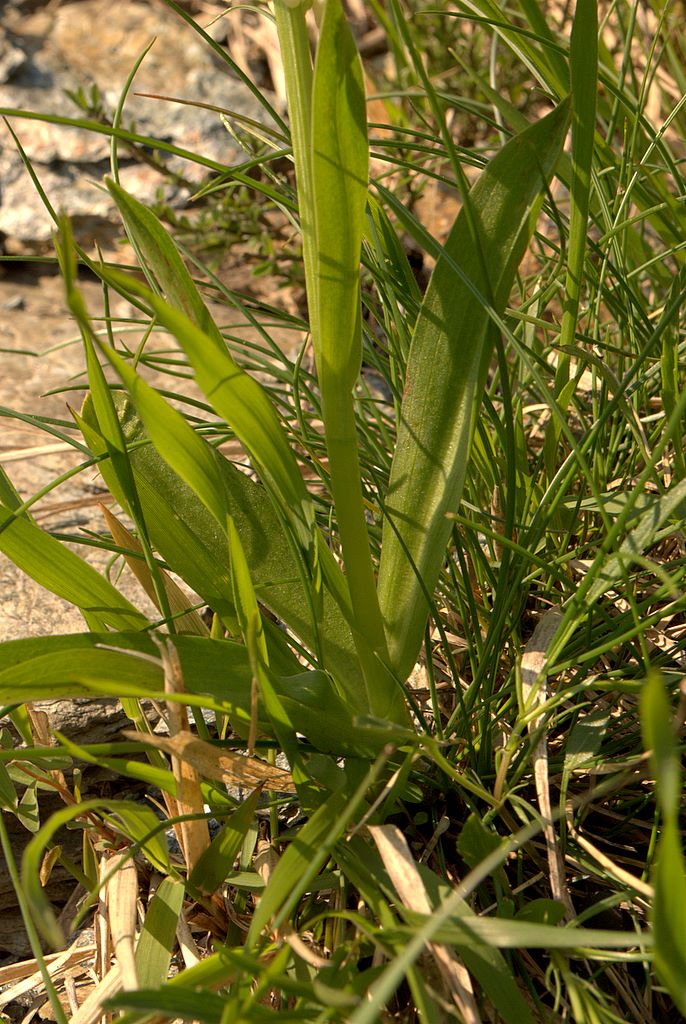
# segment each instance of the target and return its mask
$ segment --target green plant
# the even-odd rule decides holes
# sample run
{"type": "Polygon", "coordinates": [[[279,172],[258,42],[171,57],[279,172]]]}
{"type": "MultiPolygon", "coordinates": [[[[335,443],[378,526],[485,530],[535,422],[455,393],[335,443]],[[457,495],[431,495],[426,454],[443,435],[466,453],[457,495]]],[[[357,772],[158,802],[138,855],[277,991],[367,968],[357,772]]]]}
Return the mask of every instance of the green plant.
{"type": "MultiPolygon", "coordinates": [[[[261,1021],[275,1010],[295,1019],[371,1022],[393,1012],[436,1020],[648,1020],[668,999],[650,992],[654,940],[658,978],[677,1002],[681,950],[664,896],[667,859],[681,871],[676,795],[661,795],[667,830],[660,844],[654,935],[645,918],[654,893],[642,875],[652,859],[657,824],[637,773],[644,761],[635,698],[653,667],[673,686],[683,646],[680,632],[663,655],[650,632],[682,625],[684,555],[663,553],[678,534],[686,493],[679,469],[686,395],[680,383],[683,186],[665,131],[653,129],[642,108],[655,54],[649,51],[643,82],[630,87],[599,37],[595,3],[578,3],[569,46],[526,0],[513,18],[489,0],[470,0],[459,13],[492,30],[537,83],[548,112],[532,125],[483,78],[475,82],[499,125],[491,159],[460,149],[445,122],[451,98],[435,89],[399,3],[381,9],[396,62],[398,109],[410,97],[420,122],[408,131],[437,157],[426,173],[458,190],[463,207],[443,244],[429,234],[389,181],[369,181],[369,139],[361,63],[340,0],[324,2],[313,63],[303,6],[275,2],[286,79],[297,202],[287,182],[252,184],[300,225],[309,323],[282,318],[304,343],[292,361],[269,338],[270,309],[257,310],[178,248],[157,217],[118,184],[116,144],[142,141],[119,126],[125,93],[112,126],[78,121],[113,137],[111,192],[145,278],[76,250],[67,220],[56,216],[56,244],[68,305],[82,333],[90,394],[75,418],[82,440],[53,424],[100,472],[134,529],[108,516],[111,538],[90,539],[124,558],[158,611],[153,622],[59,540],[39,528],[7,477],[0,478],[0,548],[36,580],[82,609],[89,632],[0,644],[0,690],[25,745],[0,751],[0,793],[6,809],[21,813],[15,783],[52,786],[69,760],[100,763],[161,791],[167,818],[132,802],[77,799],[38,829],[27,847],[19,889],[40,962],[36,926],[55,945],[64,939],[37,881],[40,861],[60,826],[79,821],[84,830],[83,879],[93,897],[103,882],[96,860],[118,878],[133,857],[166,876],[147,912],[135,953],[115,924],[121,991],[111,1003],[131,1022],[153,1014],[172,1019],[261,1021]],[[125,742],[92,747],[36,744],[26,703],[43,696],[116,695],[136,729],[125,742]],[[211,953],[167,982],[177,924],[194,905],[216,938],[211,953]],[[583,835],[596,808],[614,821],[648,820],[646,849],[626,859],[620,827],[612,857],[583,835]],[[210,316],[207,294],[250,317],[256,340],[241,346],[210,316]],[[127,348],[109,311],[112,292],[129,300],[145,324],[137,350],[127,348]],[[96,329],[78,287],[79,262],[101,278],[106,328],[96,329]],[[403,232],[436,264],[422,296],[402,245],[403,232]],[[272,844],[256,850],[255,809],[266,788],[272,844]],[[163,702],[170,736],[152,736],[142,698],[163,702]],[[306,822],[285,829],[278,812],[295,797],[306,822]],[[222,454],[225,439],[240,442],[249,475],[222,454]],[[171,393],[146,382],[147,368],[167,368],[171,393]],[[226,781],[254,789],[245,803],[226,795],[226,781]],[[190,402],[181,379],[190,372],[203,397],[190,402]],[[616,158],[611,145],[623,120],[627,148],[616,158]],[[171,853],[163,831],[172,823],[182,853],[171,853]],[[160,337],[176,339],[173,357],[154,347],[160,337]],[[372,391],[370,369],[384,382],[381,397],[372,391]],[[551,609],[532,636],[533,614],[551,609]],[[208,812],[222,824],[211,839],[208,812]],[[411,676],[419,665],[426,695],[411,676]]],[[[649,683],[646,734],[658,758],[674,761],[655,684],[649,683]]],[[[214,186],[247,180],[244,170],[213,166],[214,186]]],[[[394,139],[375,143],[392,165],[394,139]]]]}

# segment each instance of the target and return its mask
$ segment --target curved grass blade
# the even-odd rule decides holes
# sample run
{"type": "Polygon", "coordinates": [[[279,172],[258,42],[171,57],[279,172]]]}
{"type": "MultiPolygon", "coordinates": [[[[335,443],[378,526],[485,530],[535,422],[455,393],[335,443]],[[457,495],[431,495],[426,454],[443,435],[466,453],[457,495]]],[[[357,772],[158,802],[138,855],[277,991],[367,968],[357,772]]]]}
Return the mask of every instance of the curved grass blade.
{"type": "Polygon", "coordinates": [[[90,811],[98,811],[118,829],[122,828],[128,838],[141,843],[141,847],[154,867],[168,874],[172,870],[166,836],[160,829],[160,821],[152,809],[129,800],[116,800],[94,798],[70,805],[54,812],[26,846],[22,858],[22,878],[27,898],[36,924],[49,943],[58,949],[63,947],[64,940],[62,930],[40,880],[40,865],[46,848],[59,828],[90,811]]]}
{"type": "Polygon", "coordinates": [[[121,630],[144,629],[149,625],[148,620],[99,573],[60,542],[25,518],[16,516],[13,510],[0,505],[0,550],[24,572],[46,589],[79,608],[92,628],[103,630],[110,628],[121,630]]]}
{"type": "Polygon", "coordinates": [[[90,319],[81,294],[76,284],[77,266],[74,242],[69,221],[64,215],[60,220],[60,241],[56,247],[65,287],[68,305],[80,329],[85,351],[88,380],[96,414],[103,429],[103,434],[112,466],[118,477],[140,537],[140,546],[154,594],[153,600],[169,624],[170,631],[174,632],[174,625],[164,583],[151,549],[147,528],[138,497],[120,424],[103,370],[97,358],[93,341],[94,337],[90,319]]]}
{"type": "Polygon", "coordinates": [[[384,617],[392,666],[405,679],[419,652],[428,610],[423,590],[432,593],[442,566],[451,527],[445,514],[458,508],[463,488],[472,430],[479,406],[492,346],[488,297],[496,314],[503,313],[515,274],[533,229],[548,181],[553,174],[567,131],[569,111],[567,102],[514,138],[491,160],[468,196],[478,234],[475,240],[464,212],[460,213],[431,278],[415,328],[408,363],[406,384],[387,498],[379,579],[379,598],[384,617]],[[471,287],[451,269],[450,261],[459,265],[471,287]]]}

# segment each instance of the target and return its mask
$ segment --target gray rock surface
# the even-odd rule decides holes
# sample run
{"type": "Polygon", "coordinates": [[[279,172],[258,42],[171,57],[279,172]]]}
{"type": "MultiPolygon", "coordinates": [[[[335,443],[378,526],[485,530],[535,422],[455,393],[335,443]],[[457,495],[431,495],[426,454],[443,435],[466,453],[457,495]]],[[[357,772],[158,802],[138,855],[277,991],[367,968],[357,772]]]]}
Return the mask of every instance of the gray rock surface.
{"type": "MultiPolygon", "coordinates": [[[[114,5],[108,0],[63,0],[45,5],[10,4],[5,8],[0,44],[0,107],[72,117],[85,117],[67,93],[81,89],[87,96],[95,85],[106,115],[113,114],[128,76],[144,49],[155,39],[136,76],[125,106],[123,126],[222,163],[233,164],[242,155],[217,111],[134,94],[149,93],[216,106],[261,120],[264,115],[257,101],[207,44],[163,3],[122,0],[114,5]]],[[[106,247],[120,230],[109,196],[99,187],[109,170],[110,139],[105,135],[14,116],[9,120],[54,208],[71,214],[80,243],[90,248],[95,241],[106,247]]],[[[30,179],[8,129],[0,123],[0,228],[8,252],[41,252],[51,245],[52,222],[30,179]]],[[[160,197],[180,209],[208,173],[205,167],[179,157],[161,154],[162,163],[172,177],[137,160],[122,146],[120,150],[122,184],[145,203],[160,197]]],[[[208,25],[214,5],[207,2],[201,24],[208,25]]]]}

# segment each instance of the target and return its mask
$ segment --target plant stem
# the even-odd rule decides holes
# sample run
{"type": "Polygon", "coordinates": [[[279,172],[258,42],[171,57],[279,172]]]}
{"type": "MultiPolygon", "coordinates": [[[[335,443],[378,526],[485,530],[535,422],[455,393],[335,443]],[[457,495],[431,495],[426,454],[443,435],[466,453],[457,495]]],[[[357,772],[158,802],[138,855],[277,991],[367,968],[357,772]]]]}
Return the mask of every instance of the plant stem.
{"type": "MultiPolygon", "coordinates": [[[[276,2],[275,14],[284,66],[298,194],[309,317],[322,399],[322,409],[329,459],[332,489],[353,614],[353,633],[366,684],[369,711],[376,715],[405,721],[405,713],[402,695],[386,666],[389,660],[384,628],[378,600],[361,487],[353,388],[360,367],[355,367],[353,380],[345,358],[340,365],[330,366],[322,328],[323,320],[320,299],[320,277],[331,274],[331,268],[323,265],[317,239],[316,210],[317,198],[313,165],[313,69],[303,5],[292,8],[281,2],[276,2]]],[[[361,353],[361,322],[358,315],[354,328],[355,336],[337,339],[341,352],[361,353]]],[[[358,274],[350,276],[348,298],[354,293],[359,308],[359,278],[358,274]]]]}

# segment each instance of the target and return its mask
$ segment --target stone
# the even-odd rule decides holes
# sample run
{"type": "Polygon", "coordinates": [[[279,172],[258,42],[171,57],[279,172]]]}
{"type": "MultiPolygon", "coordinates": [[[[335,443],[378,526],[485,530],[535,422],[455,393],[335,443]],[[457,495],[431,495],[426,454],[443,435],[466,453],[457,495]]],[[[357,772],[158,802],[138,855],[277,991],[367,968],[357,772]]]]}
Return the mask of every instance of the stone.
{"type": "MultiPolygon", "coordinates": [[[[107,118],[112,116],[130,71],[148,44],[155,40],[140,67],[126,101],[121,125],[143,136],[155,138],[228,166],[242,159],[242,152],[215,107],[264,121],[264,109],[215,52],[182,19],[163,4],[125,0],[113,6],[109,0],[71,0],[8,19],[13,32],[0,37],[0,107],[70,117],[86,117],[68,93],[93,94],[107,118]]],[[[107,135],[15,116],[9,120],[53,207],[67,212],[74,220],[75,234],[83,246],[110,245],[115,233],[123,234],[109,194],[102,189],[103,178],[110,172],[110,140],[107,135]]],[[[8,129],[0,124],[0,233],[5,236],[8,253],[44,252],[51,245],[53,223],[31,181],[8,129]]],[[[135,155],[123,144],[118,145],[122,184],[146,204],[160,198],[178,210],[186,206],[193,192],[210,174],[207,168],[182,157],[156,152],[161,169],[150,166],[151,149],[135,155]]]]}
{"type": "Polygon", "coordinates": [[[5,83],[11,80],[14,73],[18,71],[26,62],[26,56],[23,50],[18,47],[14,44],[6,31],[0,26],[0,83],[5,83]]]}

